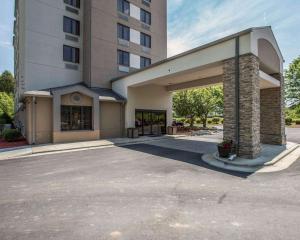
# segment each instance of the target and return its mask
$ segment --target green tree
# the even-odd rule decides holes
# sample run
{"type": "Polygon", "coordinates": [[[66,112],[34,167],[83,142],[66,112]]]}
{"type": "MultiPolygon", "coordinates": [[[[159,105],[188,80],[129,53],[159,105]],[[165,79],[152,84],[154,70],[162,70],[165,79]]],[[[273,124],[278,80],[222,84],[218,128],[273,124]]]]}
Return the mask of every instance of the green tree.
{"type": "Polygon", "coordinates": [[[9,94],[13,94],[14,92],[15,85],[15,81],[13,75],[8,71],[4,71],[0,76],[0,92],[4,92],[9,94]]]}
{"type": "Polygon", "coordinates": [[[203,88],[195,90],[192,91],[193,98],[194,112],[196,117],[200,118],[201,121],[203,125],[203,127],[206,127],[207,121],[209,114],[219,112],[223,112],[223,92],[221,87],[210,87],[206,88],[203,88]]]}
{"type": "Polygon", "coordinates": [[[12,94],[8,94],[4,92],[0,92],[0,112],[1,118],[6,120],[7,122],[11,122],[13,118],[14,112],[14,99],[12,94]]]}
{"type": "Polygon", "coordinates": [[[287,102],[291,105],[296,105],[300,104],[300,56],[294,60],[293,61],[289,66],[289,67],[285,72],[285,94],[287,102]]]}
{"type": "Polygon", "coordinates": [[[173,109],[178,117],[190,117],[190,126],[193,126],[194,121],[195,117],[199,117],[204,127],[206,127],[207,119],[209,114],[216,113],[223,114],[223,92],[222,87],[218,86],[214,87],[202,88],[182,91],[176,92],[173,97],[173,109]]]}
{"type": "Polygon", "coordinates": [[[194,120],[193,100],[192,97],[190,93],[190,90],[186,90],[182,91],[179,91],[173,94],[173,109],[177,117],[191,118],[190,119],[190,126],[193,126],[195,118],[194,120]]]}

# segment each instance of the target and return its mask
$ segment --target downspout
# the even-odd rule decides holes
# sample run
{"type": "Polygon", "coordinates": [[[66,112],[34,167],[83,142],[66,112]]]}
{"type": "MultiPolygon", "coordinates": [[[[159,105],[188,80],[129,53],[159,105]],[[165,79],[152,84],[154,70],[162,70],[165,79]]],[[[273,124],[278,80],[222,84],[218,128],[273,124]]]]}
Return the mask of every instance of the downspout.
{"type": "Polygon", "coordinates": [[[240,40],[239,36],[235,38],[235,98],[236,96],[235,103],[235,116],[236,130],[235,135],[236,153],[238,156],[240,141],[240,120],[239,122],[240,116],[240,67],[239,63],[240,55],[240,40]]]}
{"type": "Polygon", "coordinates": [[[36,97],[33,97],[32,102],[32,144],[35,144],[36,140],[36,105],[35,107],[36,103],[36,97]]]}

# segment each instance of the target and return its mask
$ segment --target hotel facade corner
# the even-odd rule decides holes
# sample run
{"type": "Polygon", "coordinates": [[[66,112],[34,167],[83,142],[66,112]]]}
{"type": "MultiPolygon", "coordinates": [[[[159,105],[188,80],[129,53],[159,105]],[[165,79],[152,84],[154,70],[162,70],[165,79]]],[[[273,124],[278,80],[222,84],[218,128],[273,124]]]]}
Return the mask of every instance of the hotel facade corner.
{"type": "Polygon", "coordinates": [[[15,47],[15,74],[17,81],[17,92],[16,96],[17,118],[29,143],[34,144],[78,141],[105,138],[124,137],[128,128],[137,128],[139,135],[149,135],[166,134],[168,126],[172,124],[172,92],[179,90],[216,84],[224,84],[224,139],[232,140],[239,145],[238,155],[255,159],[260,153],[262,143],[285,145],[283,79],[283,64],[284,60],[271,27],[251,28],[231,35],[167,59],[167,1],[135,0],[111,0],[55,0],[45,3],[37,0],[25,1],[16,0],[15,47]]]}

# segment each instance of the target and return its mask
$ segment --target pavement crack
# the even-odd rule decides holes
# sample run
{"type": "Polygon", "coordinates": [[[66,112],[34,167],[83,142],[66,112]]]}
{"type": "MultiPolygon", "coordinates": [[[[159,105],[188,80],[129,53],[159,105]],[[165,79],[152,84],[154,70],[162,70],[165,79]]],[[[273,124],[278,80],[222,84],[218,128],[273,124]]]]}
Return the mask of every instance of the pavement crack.
{"type": "Polygon", "coordinates": [[[219,197],[218,202],[218,204],[222,204],[224,200],[227,196],[226,192],[224,195],[223,193],[223,195],[219,197]]]}

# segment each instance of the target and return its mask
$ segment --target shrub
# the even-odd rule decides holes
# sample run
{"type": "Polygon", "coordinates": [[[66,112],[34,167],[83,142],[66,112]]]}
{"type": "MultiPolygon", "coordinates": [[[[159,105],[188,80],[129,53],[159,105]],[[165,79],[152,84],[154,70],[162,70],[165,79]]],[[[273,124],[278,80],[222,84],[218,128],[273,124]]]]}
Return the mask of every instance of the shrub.
{"type": "Polygon", "coordinates": [[[300,119],[296,119],[295,122],[296,125],[300,125],[300,119]]]}
{"type": "Polygon", "coordinates": [[[6,141],[11,142],[19,140],[22,136],[22,135],[19,130],[15,129],[5,129],[3,133],[3,137],[6,141]]]}
{"type": "Polygon", "coordinates": [[[196,119],[196,123],[199,124],[201,124],[201,120],[200,119],[196,119]]]}
{"type": "Polygon", "coordinates": [[[224,119],[222,119],[221,121],[222,125],[224,123],[224,119]]]}
{"type": "Polygon", "coordinates": [[[220,120],[221,119],[216,117],[212,119],[212,121],[214,124],[218,124],[220,120]]]}
{"type": "Polygon", "coordinates": [[[208,120],[207,124],[208,122],[208,124],[212,124],[212,120],[208,120]]]}
{"type": "Polygon", "coordinates": [[[293,120],[291,119],[293,118],[287,117],[285,120],[285,124],[288,125],[292,125],[293,120]]]}

